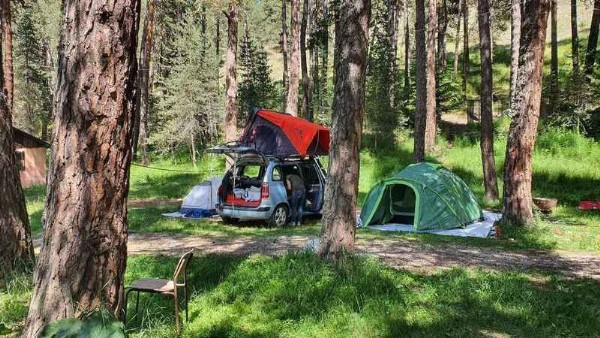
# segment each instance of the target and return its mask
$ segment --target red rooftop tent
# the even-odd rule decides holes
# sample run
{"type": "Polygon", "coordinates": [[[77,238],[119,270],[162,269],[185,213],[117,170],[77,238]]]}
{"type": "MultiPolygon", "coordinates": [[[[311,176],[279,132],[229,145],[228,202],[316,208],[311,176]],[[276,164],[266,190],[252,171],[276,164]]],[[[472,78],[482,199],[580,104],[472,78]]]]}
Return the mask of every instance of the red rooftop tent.
{"type": "Polygon", "coordinates": [[[311,122],[301,118],[278,112],[265,110],[257,110],[250,118],[240,139],[240,143],[246,146],[253,147],[265,155],[285,158],[299,156],[299,157],[327,155],[329,151],[329,142],[330,138],[329,131],[326,127],[311,122]]]}

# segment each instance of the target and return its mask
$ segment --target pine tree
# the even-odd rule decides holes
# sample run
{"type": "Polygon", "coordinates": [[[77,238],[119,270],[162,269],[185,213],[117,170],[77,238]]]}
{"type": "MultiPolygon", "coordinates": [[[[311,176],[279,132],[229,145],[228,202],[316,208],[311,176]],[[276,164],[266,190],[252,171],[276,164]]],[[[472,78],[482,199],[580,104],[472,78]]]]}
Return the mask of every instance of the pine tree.
{"type": "Polygon", "coordinates": [[[26,5],[19,14],[15,34],[15,47],[14,51],[15,61],[16,89],[19,94],[15,98],[15,115],[24,129],[33,134],[40,134],[44,125],[48,125],[52,107],[50,83],[48,73],[45,69],[46,58],[45,51],[41,43],[42,39],[38,28],[34,22],[33,8],[26,5]]]}
{"type": "Polygon", "coordinates": [[[157,107],[155,124],[150,141],[160,152],[167,152],[185,146],[189,146],[191,159],[195,162],[195,156],[197,152],[196,146],[204,147],[217,141],[219,130],[215,127],[222,122],[223,105],[221,92],[218,85],[219,81],[219,58],[213,53],[204,53],[204,47],[211,47],[212,43],[208,34],[202,34],[201,26],[196,24],[196,15],[191,11],[182,15],[182,19],[178,24],[172,27],[176,37],[172,42],[174,55],[171,59],[173,65],[168,77],[162,79],[165,93],[157,103],[157,107]]]}

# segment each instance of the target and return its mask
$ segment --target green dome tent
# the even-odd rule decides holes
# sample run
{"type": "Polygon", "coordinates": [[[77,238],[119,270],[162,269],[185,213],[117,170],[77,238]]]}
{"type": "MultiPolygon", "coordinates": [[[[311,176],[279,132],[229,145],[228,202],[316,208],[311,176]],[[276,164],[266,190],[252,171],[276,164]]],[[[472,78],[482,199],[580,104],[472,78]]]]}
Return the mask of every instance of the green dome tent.
{"type": "Polygon", "coordinates": [[[366,198],[361,211],[361,226],[379,225],[392,223],[413,224],[413,231],[442,230],[456,228],[464,226],[482,218],[482,211],[469,187],[457,176],[440,165],[422,162],[422,163],[410,165],[392,177],[382,181],[372,188],[366,198]]]}

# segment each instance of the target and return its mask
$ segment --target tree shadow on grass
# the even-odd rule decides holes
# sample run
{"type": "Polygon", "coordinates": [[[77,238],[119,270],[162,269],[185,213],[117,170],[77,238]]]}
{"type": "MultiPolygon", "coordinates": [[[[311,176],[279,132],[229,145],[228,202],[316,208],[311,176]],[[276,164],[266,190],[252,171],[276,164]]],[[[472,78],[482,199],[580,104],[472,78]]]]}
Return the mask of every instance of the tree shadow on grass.
{"type": "Polygon", "coordinates": [[[187,173],[169,174],[167,175],[156,175],[152,176],[148,175],[142,178],[138,178],[135,182],[132,182],[129,193],[129,199],[146,198],[184,198],[193,186],[203,181],[201,174],[191,173],[187,173]]]}
{"type": "MultiPolygon", "coordinates": [[[[246,337],[267,336],[305,336],[326,335],[333,332],[340,336],[361,335],[390,337],[407,336],[425,337],[440,336],[487,336],[499,334],[538,337],[562,335],[569,336],[594,336],[600,329],[597,300],[600,295],[600,282],[586,279],[565,279],[551,275],[543,275],[533,279],[518,273],[493,273],[456,269],[424,274],[392,269],[374,259],[362,257],[347,257],[341,265],[321,261],[313,254],[301,253],[272,258],[261,256],[251,256],[242,260],[219,257],[208,257],[192,265],[194,290],[190,305],[191,321],[185,324],[184,336],[195,337],[234,336],[246,337]]],[[[149,322],[149,334],[154,337],[153,331],[172,323],[172,315],[165,315],[165,321],[149,322]]],[[[151,271],[163,261],[140,261],[143,266],[151,271]]],[[[163,312],[170,314],[173,308],[171,303],[164,303],[163,312]]]]}

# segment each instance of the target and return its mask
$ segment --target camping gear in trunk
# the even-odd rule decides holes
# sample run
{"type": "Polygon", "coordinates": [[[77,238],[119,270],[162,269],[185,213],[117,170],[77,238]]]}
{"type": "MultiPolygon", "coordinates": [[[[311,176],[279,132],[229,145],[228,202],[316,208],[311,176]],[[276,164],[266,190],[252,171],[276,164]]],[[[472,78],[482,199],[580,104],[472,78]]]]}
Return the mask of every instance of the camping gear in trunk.
{"type": "Polygon", "coordinates": [[[463,227],[475,221],[482,219],[482,211],[469,187],[457,176],[440,165],[422,162],[410,165],[392,177],[380,182],[371,189],[364,202],[361,213],[361,226],[382,225],[391,223],[412,225],[413,231],[442,230],[463,227]]]}

